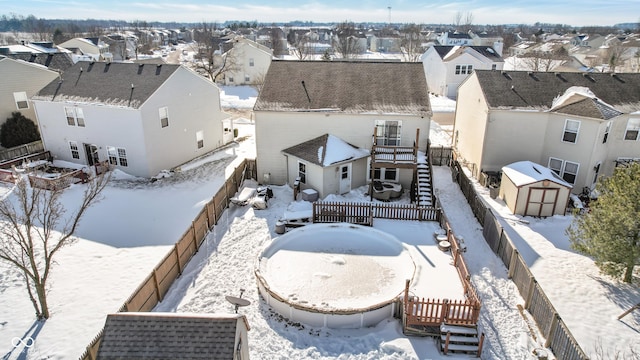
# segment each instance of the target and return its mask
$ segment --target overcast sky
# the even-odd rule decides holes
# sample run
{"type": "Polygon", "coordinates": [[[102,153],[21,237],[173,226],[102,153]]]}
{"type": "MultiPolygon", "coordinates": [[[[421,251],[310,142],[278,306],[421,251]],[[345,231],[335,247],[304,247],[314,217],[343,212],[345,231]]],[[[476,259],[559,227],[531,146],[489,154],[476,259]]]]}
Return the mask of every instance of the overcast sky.
{"type": "Polygon", "coordinates": [[[58,0],[0,0],[0,14],[34,15],[39,18],[56,19],[97,19],[194,22],[222,22],[230,20],[255,21],[260,23],[285,22],[296,20],[322,22],[338,22],[346,20],[357,22],[430,23],[452,24],[457,13],[472,14],[474,24],[532,24],[536,22],[566,24],[575,26],[596,25],[604,26],[630,22],[636,23],[640,21],[640,0],[476,0],[357,0],[288,1],[280,0],[267,1],[263,0],[219,1],[211,0],[157,0],[153,1],[139,0],[128,1],[118,0],[86,1],[58,0]]]}

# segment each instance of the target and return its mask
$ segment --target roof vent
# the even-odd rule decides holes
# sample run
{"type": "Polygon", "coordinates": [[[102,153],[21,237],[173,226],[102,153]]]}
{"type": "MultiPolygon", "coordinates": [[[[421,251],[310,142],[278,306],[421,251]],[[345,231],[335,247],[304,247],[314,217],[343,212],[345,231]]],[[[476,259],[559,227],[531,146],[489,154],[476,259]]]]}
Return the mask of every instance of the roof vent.
{"type": "Polygon", "coordinates": [[[501,74],[506,78],[510,80],[512,80],[512,77],[505,71],[501,71],[501,74]]]}
{"type": "Polygon", "coordinates": [[[582,73],[583,77],[584,77],[591,81],[591,82],[595,82],[595,79],[588,73],[582,73]]]}
{"type": "Polygon", "coordinates": [[[615,73],[611,73],[611,77],[617,80],[622,83],[626,83],[625,82],[619,75],[620,74],[615,73]]]}

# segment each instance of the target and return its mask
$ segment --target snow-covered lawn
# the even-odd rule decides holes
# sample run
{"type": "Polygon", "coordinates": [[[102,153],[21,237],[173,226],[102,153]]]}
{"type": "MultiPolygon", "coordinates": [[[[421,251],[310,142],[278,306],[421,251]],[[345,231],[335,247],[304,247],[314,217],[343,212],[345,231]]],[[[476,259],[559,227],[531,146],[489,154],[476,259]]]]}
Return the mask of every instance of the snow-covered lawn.
{"type": "MultiPolygon", "coordinates": [[[[51,278],[50,300],[53,316],[43,324],[35,323],[32,309],[19,276],[0,263],[0,355],[7,359],[77,359],[103,326],[106,315],[116,311],[183,233],[204,204],[215,194],[225,178],[242,159],[256,157],[251,119],[240,119],[237,123],[243,142],[183,167],[181,172],[155,182],[132,178],[118,172],[104,193],[104,200],[89,210],[78,232],[79,242],[61,252],[51,278]],[[12,339],[29,337],[35,338],[32,348],[13,347],[12,339]]],[[[258,297],[253,270],[257,253],[275,236],[274,227],[293,197],[288,186],[275,186],[275,196],[267,210],[233,206],[226,212],[156,311],[202,312],[217,311],[232,312],[232,306],[224,300],[224,295],[237,295],[242,287],[253,304],[241,310],[250,319],[249,343],[252,359],[454,359],[467,357],[441,355],[430,338],[404,337],[399,320],[389,318],[373,328],[354,330],[336,330],[289,323],[273,312],[258,297]]],[[[620,321],[615,318],[632,304],[640,301],[638,286],[626,286],[599,275],[591,260],[572,251],[563,233],[571,216],[558,216],[547,219],[528,219],[529,225],[506,213],[503,203],[485,198],[517,236],[514,240],[550,299],[584,349],[590,353],[599,340],[606,350],[626,350],[640,342],[640,310],[630,314],[620,321]]],[[[481,228],[471,213],[461,192],[453,182],[448,168],[434,167],[434,186],[457,235],[463,235],[468,249],[465,257],[482,302],[480,328],[486,335],[483,359],[533,359],[532,351],[545,342],[531,327],[529,317],[520,314],[516,305],[524,303],[501,261],[491,251],[484,241],[481,228]]],[[[375,220],[374,227],[393,234],[400,239],[432,239],[433,224],[375,220]]],[[[231,95],[231,89],[224,100],[233,107],[251,100],[252,95],[242,92],[231,95]]],[[[63,202],[72,204],[81,194],[83,185],[75,185],[65,191],[63,202]]],[[[361,198],[363,194],[356,189],[345,200],[361,198]]],[[[11,187],[0,184],[0,196],[6,196],[11,187]]],[[[445,135],[432,132],[432,139],[445,135]]],[[[440,288],[449,285],[435,282],[440,288]]]]}

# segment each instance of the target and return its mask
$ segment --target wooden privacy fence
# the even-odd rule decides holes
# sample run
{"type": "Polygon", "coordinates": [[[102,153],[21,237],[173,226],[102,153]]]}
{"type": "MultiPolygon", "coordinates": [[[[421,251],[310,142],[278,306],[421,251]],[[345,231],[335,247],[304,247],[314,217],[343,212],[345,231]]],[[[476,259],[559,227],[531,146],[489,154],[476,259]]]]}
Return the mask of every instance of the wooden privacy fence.
{"type": "Polygon", "coordinates": [[[344,222],[372,226],[374,218],[405,220],[432,221],[438,221],[439,217],[439,210],[435,208],[419,207],[414,204],[391,204],[369,203],[365,202],[359,203],[327,202],[318,201],[313,203],[312,210],[312,218],[314,223],[323,223],[344,222]]]}
{"type": "MultiPolygon", "coordinates": [[[[197,252],[208,233],[215,226],[230,203],[230,199],[238,190],[244,177],[252,173],[246,169],[255,169],[255,160],[245,159],[234,171],[221,188],[196,216],[189,227],[166,255],[124,303],[117,312],[147,312],[152,310],[159,302],[163,300],[173,282],[180,276],[192,256],[197,252]]],[[[104,328],[88,346],[80,358],[82,360],[95,360],[104,328]]]]}
{"type": "Polygon", "coordinates": [[[483,236],[491,249],[503,262],[508,269],[509,278],[513,281],[525,301],[524,308],[530,313],[539,329],[546,339],[545,346],[550,348],[558,360],[582,360],[588,358],[575,339],[532,274],[526,263],[509,237],[502,227],[493,213],[482,201],[480,196],[476,193],[472,182],[464,173],[458,163],[454,162],[452,166],[452,173],[458,172],[453,178],[459,185],[470,204],[475,216],[483,227],[483,236]]]}
{"type": "Polygon", "coordinates": [[[0,150],[0,161],[9,160],[25,156],[31,154],[44,152],[44,148],[43,144],[41,140],[36,141],[7,149],[0,150]]]}

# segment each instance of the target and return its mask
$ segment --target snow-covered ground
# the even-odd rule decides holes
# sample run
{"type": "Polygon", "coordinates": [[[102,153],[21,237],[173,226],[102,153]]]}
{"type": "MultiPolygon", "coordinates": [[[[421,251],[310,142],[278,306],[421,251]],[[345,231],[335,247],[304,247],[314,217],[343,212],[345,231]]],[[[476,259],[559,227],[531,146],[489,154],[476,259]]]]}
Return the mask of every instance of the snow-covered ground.
{"type": "MultiPolygon", "coordinates": [[[[19,275],[0,263],[0,354],[5,359],[77,359],[104,324],[106,314],[116,312],[128,297],[186,229],[205,203],[214,195],[224,179],[242,159],[256,157],[252,120],[240,118],[234,121],[244,141],[183,167],[181,172],[155,182],[132,178],[118,172],[104,193],[104,199],[89,210],[78,232],[79,242],[61,252],[51,277],[50,300],[53,316],[44,323],[37,323],[19,275]],[[21,339],[34,338],[31,348],[15,341],[16,337],[21,339]]],[[[293,196],[288,186],[276,186],[267,211],[233,205],[224,215],[156,311],[203,312],[233,310],[223,295],[237,295],[241,287],[253,304],[243,310],[250,322],[249,343],[252,359],[453,359],[466,357],[441,355],[430,338],[404,337],[398,320],[388,319],[373,328],[357,330],[334,330],[287,323],[258,298],[253,271],[254,263],[261,246],[272,240],[275,223],[283,214],[293,196]]],[[[571,216],[558,216],[547,219],[528,219],[529,225],[506,213],[503,203],[486,198],[519,237],[514,240],[556,308],[584,349],[591,354],[598,341],[611,355],[614,349],[626,351],[640,342],[640,310],[620,320],[615,318],[631,305],[640,301],[638,286],[626,286],[599,275],[591,260],[572,251],[563,232],[571,216]]],[[[456,233],[463,236],[468,249],[465,257],[482,301],[480,328],[486,335],[483,359],[535,359],[531,352],[545,342],[531,327],[529,317],[518,312],[517,305],[524,302],[513,284],[507,277],[506,269],[484,242],[481,229],[446,168],[434,167],[434,182],[436,191],[456,233]]],[[[376,220],[375,228],[393,233],[399,238],[423,233],[429,239],[434,231],[427,224],[376,220]]],[[[225,89],[223,103],[230,107],[246,107],[254,95],[249,89],[225,89]]],[[[71,203],[81,195],[82,185],[76,185],[65,191],[63,201],[71,203]]],[[[431,139],[451,140],[432,123],[431,139]]],[[[355,189],[345,200],[361,199],[363,191],[355,189]]],[[[8,185],[0,185],[0,196],[7,196],[11,189],[8,185]]]]}

